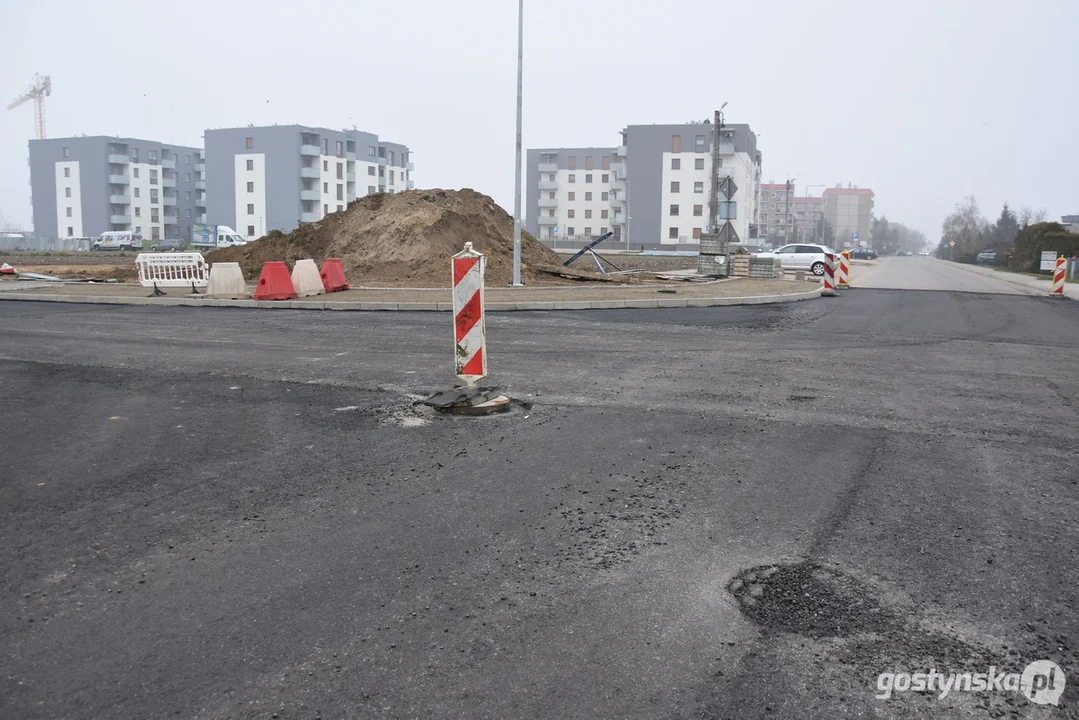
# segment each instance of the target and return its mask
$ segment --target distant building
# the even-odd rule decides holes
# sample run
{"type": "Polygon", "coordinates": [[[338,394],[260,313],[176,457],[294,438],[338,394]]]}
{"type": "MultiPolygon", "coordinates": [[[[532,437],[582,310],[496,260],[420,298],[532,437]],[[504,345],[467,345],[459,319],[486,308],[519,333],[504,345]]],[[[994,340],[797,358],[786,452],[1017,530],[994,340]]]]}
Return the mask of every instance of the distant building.
{"type": "Polygon", "coordinates": [[[201,149],[130,138],[95,136],[31,140],[29,145],[34,231],[39,238],[69,238],[92,237],[108,231],[129,231],[140,233],[146,240],[173,239],[190,236],[190,224],[197,222],[196,180],[201,149]]]}
{"type": "Polygon", "coordinates": [[[825,217],[835,233],[836,244],[838,248],[856,246],[860,244],[867,245],[871,243],[871,226],[874,204],[874,193],[869,189],[838,185],[834,188],[825,189],[823,193],[825,201],[825,217]]]}
{"type": "Polygon", "coordinates": [[[1068,232],[1075,233],[1079,233],[1079,215],[1063,215],[1060,222],[1065,226],[1068,232]]]}
{"type": "Polygon", "coordinates": [[[415,187],[409,149],[404,145],[381,140],[375,134],[359,131],[340,131],[297,125],[206,130],[205,134],[207,203],[205,218],[208,223],[229,225],[246,237],[257,238],[272,230],[291,231],[301,224],[320,220],[327,214],[344,209],[351,200],[380,192],[394,193],[415,187]]]}
{"type": "MultiPolygon", "coordinates": [[[[608,231],[615,233],[609,247],[627,244],[634,249],[696,249],[709,224],[714,128],[709,122],[674,125],[631,125],[622,130],[619,147],[529,149],[526,166],[526,228],[549,245],[577,246],[608,231]]],[[[722,206],[722,215],[727,215],[742,243],[757,237],[757,207],[761,160],[754,134],[746,124],[725,124],[719,148],[720,178],[731,177],[737,189],[728,203],[722,206]]]]}
{"type": "Polygon", "coordinates": [[[778,247],[791,241],[793,224],[795,185],[791,183],[769,183],[760,185],[759,224],[758,235],[762,244],[771,244],[778,247]]]}
{"type": "Polygon", "coordinates": [[[828,244],[820,235],[823,229],[822,222],[825,217],[825,199],[821,197],[795,197],[792,204],[793,216],[794,238],[799,241],[828,244]]]}

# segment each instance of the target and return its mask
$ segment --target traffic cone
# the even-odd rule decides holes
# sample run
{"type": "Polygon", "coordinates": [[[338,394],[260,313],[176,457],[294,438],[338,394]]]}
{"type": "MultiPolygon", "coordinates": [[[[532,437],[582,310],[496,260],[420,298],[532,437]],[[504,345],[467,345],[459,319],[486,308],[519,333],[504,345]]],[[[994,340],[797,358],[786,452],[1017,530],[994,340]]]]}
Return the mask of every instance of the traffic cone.
{"type": "Polygon", "coordinates": [[[321,279],[326,292],[334,292],[348,290],[350,286],[346,281],[343,269],[342,260],[337,258],[326,258],[321,269],[321,279]]]}
{"type": "Polygon", "coordinates": [[[292,283],[286,263],[278,261],[264,263],[258,282],[254,296],[254,300],[284,300],[297,298],[297,294],[292,283]]]}
{"type": "Polygon", "coordinates": [[[12,266],[4,262],[0,267],[0,274],[17,274],[16,269],[12,266]]]}

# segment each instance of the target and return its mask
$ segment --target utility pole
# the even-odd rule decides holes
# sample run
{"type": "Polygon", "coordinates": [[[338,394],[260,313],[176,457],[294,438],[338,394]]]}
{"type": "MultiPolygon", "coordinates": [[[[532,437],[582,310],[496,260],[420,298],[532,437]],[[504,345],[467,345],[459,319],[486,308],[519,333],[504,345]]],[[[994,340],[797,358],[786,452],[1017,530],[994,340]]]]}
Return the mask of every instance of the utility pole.
{"type": "Polygon", "coordinates": [[[522,96],[523,76],[522,72],[523,58],[523,12],[524,0],[519,0],[518,44],[517,77],[516,134],[514,228],[514,245],[512,286],[521,286],[521,221],[522,167],[522,96]]]}
{"type": "Polygon", "coordinates": [[[792,185],[792,179],[788,177],[785,187],[786,187],[786,208],[785,212],[786,218],[787,236],[786,245],[794,241],[790,239],[792,237],[794,228],[790,211],[791,203],[792,185]]]}
{"type": "Polygon", "coordinates": [[[724,121],[722,109],[726,106],[726,102],[715,113],[713,132],[712,171],[711,176],[710,216],[710,232],[719,233],[718,222],[720,143],[724,121]]]}

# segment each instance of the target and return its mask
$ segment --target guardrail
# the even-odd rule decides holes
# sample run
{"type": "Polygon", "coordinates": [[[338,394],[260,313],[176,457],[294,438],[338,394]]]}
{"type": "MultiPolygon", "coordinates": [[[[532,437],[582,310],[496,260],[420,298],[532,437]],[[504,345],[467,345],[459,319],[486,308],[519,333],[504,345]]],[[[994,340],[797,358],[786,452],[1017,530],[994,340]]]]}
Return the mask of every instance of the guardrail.
{"type": "Polygon", "coordinates": [[[206,287],[209,281],[209,268],[201,253],[140,253],[135,260],[140,284],[144,287],[153,287],[152,297],[166,294],[159,289],[163,287],[191,287],[192,292],[198,294],[197,287],[206,287]]]}

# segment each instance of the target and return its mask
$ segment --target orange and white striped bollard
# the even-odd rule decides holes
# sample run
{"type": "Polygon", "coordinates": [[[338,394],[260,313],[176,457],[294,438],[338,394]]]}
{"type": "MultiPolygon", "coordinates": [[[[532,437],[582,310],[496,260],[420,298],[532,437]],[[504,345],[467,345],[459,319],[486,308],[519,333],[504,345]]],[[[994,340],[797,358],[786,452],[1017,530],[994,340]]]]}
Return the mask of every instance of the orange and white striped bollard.
{"type": "Polygon", "coordinates": [[[837,295],[834,276],[835,272],[835,255],[826,252],[825,271],[823,277],[823,288],[820,296],[833,297],[837,295]]]}
{"type": "Polygon", "coordinates": [[[1066,258],[1062,255],[1057,258],[1055,264],[1053,280],[1050,292],[1050,297],[1064,297],[1064,290],[1066,274],[1066,258]]]}
{"type": "Polygon", "coordinates": [[[486,256],[474,250],[471,242],[466,242],[463,250],[452,257],[453,303],[455,339],[455,373],[471,387],[487,374],[487,360],[484,309],[484,277],[486,256]]]}
{"type": "Polygon", "coordinates": [[[837,288],[847,288],[849,284],[850,264],[850,255],[849,251],[845,250],[839,254],[839,266],[836,281],[837,288]]]}

